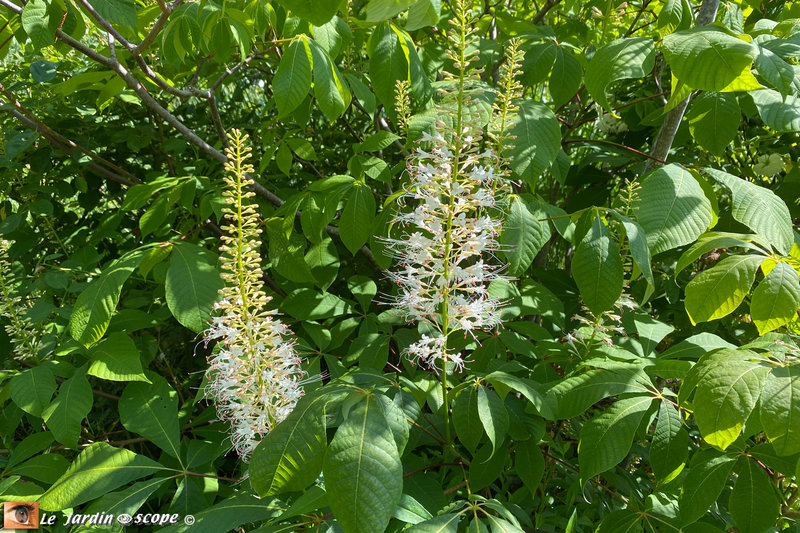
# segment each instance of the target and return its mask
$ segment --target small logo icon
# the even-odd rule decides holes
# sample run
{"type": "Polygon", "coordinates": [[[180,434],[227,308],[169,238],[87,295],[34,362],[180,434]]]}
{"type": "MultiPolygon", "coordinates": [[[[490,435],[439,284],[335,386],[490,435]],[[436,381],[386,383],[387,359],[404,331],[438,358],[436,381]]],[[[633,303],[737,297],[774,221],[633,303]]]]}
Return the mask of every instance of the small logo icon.
{"type": "Polygon", "coordinates": [[[37,529],[39,526],[39,506],[38,502],[3,502],[3,529],[37,529]]]}
{"type": "Polygon", "coordinates": [[[119,514],[117,517],[117,522],[122,525],[128,525],[132,523],[133,519],[131,515],[123,513],[124,514],[119,514]]]}

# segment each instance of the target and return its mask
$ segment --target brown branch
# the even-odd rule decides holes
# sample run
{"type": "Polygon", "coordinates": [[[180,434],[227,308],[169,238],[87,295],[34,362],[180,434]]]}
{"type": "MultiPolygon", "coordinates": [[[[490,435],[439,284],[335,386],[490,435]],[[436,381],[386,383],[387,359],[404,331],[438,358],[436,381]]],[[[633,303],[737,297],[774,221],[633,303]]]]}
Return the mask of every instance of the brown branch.
{"type": "Polygon", "coordinates": [[[168,18],[183,1],[184,0],[176,0],[168,6],[162,5],[162,13],[156,21],[148,34],[140,44],[136,45],[131,52],[135,55],[139,55],[154,42],[159,33],[161,32],[166,24],[168,18]]]}
{"type": "Polygon", "coordinates": [[[530,21],[534,24],[539,24],[544,18],[550,10],[561,2],[561,0],[548,0],[538,11],[530,21]]]}

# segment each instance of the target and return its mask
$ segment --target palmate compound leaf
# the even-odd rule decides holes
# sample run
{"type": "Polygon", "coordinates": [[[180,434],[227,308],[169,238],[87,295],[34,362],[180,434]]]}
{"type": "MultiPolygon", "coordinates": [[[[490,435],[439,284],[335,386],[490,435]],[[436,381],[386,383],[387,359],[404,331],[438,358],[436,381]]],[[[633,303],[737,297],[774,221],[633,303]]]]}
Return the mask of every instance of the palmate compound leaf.
{"type": "Polygon", "coordinates": [[[711,203],[705,194],[702,187],[690,172],[677,164],[670,164],[654,171],[647,175],[642,182],[637,203],[637,220],[644,230],[647,236],[648,245],[653,255],[692,242],[710,226],[713,218],[711,203]]]}
{"type": "Polygon", "coordinates": [[[780,513],[780,503],[769,476],[756,461],[747,457],[740,457],[737,472],[738,476],[729,499],[728,508],[741,533],[762,533],[775,526],[780,513]]]}
{"type": "Polygon", "coordinates": [[[293,490],[303,490],[317,478],[322,469],[327,442],[325,416],[327,404],[342,398],[343,390],[330,388],[322,394],[313,394],[303,397],[285,420],[275,426],[258,445],[254,451],[249,464],[249,476],[254,490],[261,496],[270,496],[293,490]]]}
{"type": "Polygon", "coordinates": [[[618,400],[613,405],[584,424],[580,436],[580,440],[578,449],[581,479],[584,483],[593,477],[612,468],[622,461],[629,452],[633,442],[634,435],[645,413],[649,408],[654,398],[648,395],[618,400]]]}
{"type": "Polygon", "coordinates": [[[741,303],[749,292],[754,281],[759,266],[766,258],[760,255],[736,255],[727,257],[712,267],[703,271],[690,281],[685,290],[686,295],[684,304],[689,317],[693,324],[714,320],[726,316],[734,311],[741,303]]]}
{"type": "Polygon", "coordinates": [[[38,500],[42,510],[55,511],[76,506],[94,499],[134,480],[167,469],[156,461],[122,448],[117,448],[105,443],[94,443],[80,453],[69,468],[38,500]]]}
{"type": "Polygon", "coordinates": [[[391,429],[378,402],[374,397],[367,396],[350,409],[346,419],[338,428],[324,458],[323,471],[330,508],[345,533],[372,533],[385,530],[402,495],[403,483],[403,468],[391,429]]]}

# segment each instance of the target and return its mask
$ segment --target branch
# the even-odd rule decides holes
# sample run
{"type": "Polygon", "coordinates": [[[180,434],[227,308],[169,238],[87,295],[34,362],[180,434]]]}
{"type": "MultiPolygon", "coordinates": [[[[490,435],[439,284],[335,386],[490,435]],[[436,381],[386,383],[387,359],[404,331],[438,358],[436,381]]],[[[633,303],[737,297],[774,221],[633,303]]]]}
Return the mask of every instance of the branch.
{"type": "Polygon", "coordinates": [[[550,10],[561,2],[561,0],[548,0],[538,11],[530,21],[534,24],[539,24],[544,18],[550,10]]]}
{"type": "MultiPolygon", "coordinates": [[[[656,139],[651,150],[650,159],[645,165],[643,174],[646,174],[656,167],[656,161],[665,164],[674,139],[692,95],[689,95],[668,112],[657,135],[656,139]]],[[[715,18],[719,4],[719,0],[703,0],[697,20],[697,27],[704,26],[712,22],[715,18]]]]}
{"type": "MultiPolygon", "coordinates": [[[[72,154],[70,150],[66,145],[59,141],[59,138],[64,140],[64,142],[95,159],[110,165],[115,166],[111,164],[104,159],[89,151],[84,149],[72,141],[63,137],[45,126],[30,119],[16,109],[5,109],[6,112],[34,131],[38,133],[57,149],[71,156],[72,154]]],[[[134,177],[132,181],[96,163],[91,162],[85,165],[87,168],[108,179],[126,186],[132,186],[140,182],[134,177]]],[[[5,105],[4,101],[0,98],[0,106],[5,105]]]]}

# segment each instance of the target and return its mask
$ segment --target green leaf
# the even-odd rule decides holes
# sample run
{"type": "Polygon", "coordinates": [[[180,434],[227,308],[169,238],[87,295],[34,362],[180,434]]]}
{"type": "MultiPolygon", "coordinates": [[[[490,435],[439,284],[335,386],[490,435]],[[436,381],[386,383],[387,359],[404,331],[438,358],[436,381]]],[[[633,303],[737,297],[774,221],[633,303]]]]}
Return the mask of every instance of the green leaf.
{"type": "Polygon", "coordinates": [[[118,515],[123,513],[133,515],[144,504],[146,500],[169,479],[165,477],[157,478],[135,483],[131,486],[123,490],[108,493],[98,499],[93,501],[85,512],[88,515],[103,512],[110,514],[118,515]]]}
{"type": "Polygon", "coordinates": [[[180,241],[175,243],[166,275],[165,288],[167,305],[175,318],[183,325],[194,332],[200,332],[207,328],[214,302],[219,298],[219,291],[224,285],[219,273],[214,266],[215,255],[192,243],[180,241]]]}
{"type": "Polygon", "coordinates": [[[72,376],[61,384],[55,400],[42,412],[42,416],[48,428],[59,442],[71,448],[77,448],[81,427],[81,422],[91,410],[93,399],[91,387],[83,370],[76,370],[72,376]]]}
{"type": "Polygon", "coordinates": [[[655,47],[652,39],[644,37],[618,39],[599,48],[588,64],[585,75],[585,84],[587,89],[596,102],[611,112],[611,106],[607,99],[606,91],[609,85],[619,80],[644,77],[651,71],[654,65],[655,47]]]}
{"type": "Polygon", "coordinates": [[[690,131],[693,137],[698,144],[713,154],[721,155],[730,144],[737,134],[741,120],[741,113],[736,95],[730,93],[706,92],[697,96],[692,102],[688,117],[690,131]]]}
{"type": "Polygon", "coordinates": [[[407,9],[416,0],[370,0],[366,8],[366,18],[367,22],[380,22],[392,18],[396,15],[407,9]]]}
{"type": "Polygon", "coordinates": [[[316,26],[320,26],[331,20],[338,11],[343,2],[342,0],[278,0],[279,3],[294,14],[310,22],[316,26]]]}
{"type": "Polygon", "coordinates": [[[796,365],[774,368],[770,374],[766,377],[760,399],[760,418],[765,432],[777,454],[783,456],[789,456],[800,452],[800,366],[796,365]]]}
{"type": "Polygon", "coordinates": [[[356,152],[376,152],[387,148],[397,141],[401,140],[401,137],[393,133],[382,130],[366,137],[364,141],[355,145],[356,152]]]}
{"type": "Polygon", "coordinates": [[[187,524],[182,520],[177,524],[158,530],[162,533],[183,533],[189,531],[221,531],[234,530],[245,524],[262,521],[279,516],[284,512],[285,506],[278,500],[264,500],[248,494],[237,494],[193,515],[195,519],[192,525],[187,524]]]}
{"type": "Polygon", "coordinates": [[[409,427],[405,413],[401,407],[391,399],[383,395],[378,394],[374,397],[377,401],[378,407],[382,410],[384,418],[392,433],[399,455],[402,455],[409,438],[409,427]]]}
{"type": "Polygon", "coordinates": [[[45,48],[54,43],[55,35],[59,20],[51,14],[52,11],[50,3],[45,0],[31,0],[24,5],[21,17],[21,22],[24,29],[36,49],[45,48]]]}
{"type": "Polygon", "coordinates": [[[755,58],[755,66],[760,76],[764,78],[770,86],[785,95],[793,93],[793,82],[795,77],[795,73],[793,67],[770,49],[757,45],[758,54],[755,58]]]}
{"type": "Polygon", "coordinates": [[[255,492],[262,496],[269,496],[295,490],[303,490],[317,478],[322,469],[327,440],[325,430],[325,408],[331,397],[316,395],[302,398],[291,413],[265,436],[255,449],[249,464],[249,476],[255,492]]]}
{"type": "Polygon", "coordinates": [[[504,254],[509,264],[509,273],[514,276],[518,276],[526,271],[538,253],[551,236],[551,232],[548,222],[539,220],[547,218],[546,213],[540,209],[538,201],[532,198],[525,199],[518,195],[510,195],[508,199],[507,215],[503,222],[503,228],[500,240],[505,249],[504,254]]]}
{"type": "Polygon", "coordinates": [[[737,470],[738,476],[729,499],[728,508],[734,521],[741,533],[762,533],[775,526],[780,514],[780,504],[773,485],[768,474],[753,460],[743,456],[740,460],[742,467],[737,470]]]}
{"type": "Polygon", "coordinates": [[[504,156],[510,158],[509,166],[515,174],[521,177],[529,184],[534,184],[539,176],[554,162],[561,148],[561,135],[560,126],[553,112],[546,105],[526,99],[516,102],[519,108],[513,119],[509,133],[514,137],[513,146],[504,151],[504,156]]]}
{"type": "Polygon", "coordinates": [[[497,451],[497,444],[503,442],[508,431],[509,418],[508,413],[502,401],[495,391],[482,386],[477,388],[477,403],[479,419],[492,445],[492,454],[494,455],[497,451]]]}
{"type": "Polygon", "coordinates": [[[314,41],[310,41],[310,46],[313,58],[314,93],[320,108],[329,120],[333,121],[343,114],[350,104],[352,97],[349,88],[345,83],[337,67],[322,47],[314,41]]]}
{"type": "Polygon", "coordinates": [[[280,115],[286,115],[295,110],[306,97],[311,87],[312,75],[312,54],[307,37],[301,36],[291,42],[284,52],[273,79],[272,88],[276,104],[280,115]]]}
{"type": "Polygon", "coordinates": [[[354,256],[362,246],[366,243],[370,236],[375,216],[376,205],[371,189],[362,182],[356,181],[353,185],[339,223],[341,240],[354,256]]]}
{"type": "Polygon", "coordinates": [[[781,95],[779,92],[769,89],[754,91],[750,93],[754,101],[760,115],[764,123],[771,128],[779,132],[795,132],[800,131],[800,98],[792,95],[781,95]]]}
{"type": "Polygon", "coordinates": [[[750,250],[758,251],[759,249],[751,243],[753,235],[719,232],[708,232],[702,236],[681,255],[675,268],[675,277],[684,269],[699,259],[706,253],[716,249],[736,247],[740,247],[750,250]]]}
{"type": "Polygon", "coordinates": [[[549,85],[549,90],[553,103],[553,108],[557,109],[574,97],[579,89],[582,79],[582,75],[581,66],[572,49],[562,46],[557,46],[556,55],[550,76],[549,85]]]}
{"type": "Polygon", "coordinates": [[[137,13],[134,0],[89,0],[89,1],[101,17],[112,23],[121,24],[134,32],[137,28],[137,13]]]}
{"type": "Polygon", "coordinates": [[[323,471],[330,508],[345,533],[370,533],[384,531],[402,494],[403,482],[403,468],[391,430],[375,397],[367,396],[353,407],[334,435],[324,460],[323,471]]]}
{"type": "Polygon", "coordinates": [[[792,219],[788,208],[783,200],[771,190],[719,170],[707,168],[703,169],[716,180],[721,183],[731,191],[733,207],[732,212],[734,219],[744,224],[763,237],[784,255],[788,255],[794,241],[792,219]]]}
{"type": "Polygon", "coordinates": [[[36,417],[42,416],[42,412],[50,403],[51,398],[57,387],[53,373],[49,365],[39,365],[21,372],[10,380],[10,394],[13,401],[20,409],[36,417]]]}
{"type": "Polygon", "coordinates": [[[690,441],[688,432],[683,428],[679,411],[668,399],[661,399],[658,416],[650,448],[650,463],[654,474],[661,484],[670,481],[680,474],[686,463],[690,441]]]}
{"type": "Polygon", "coordinates": [[[315,284],[325,291],[336,281],[339,270],[340,262],[336,245],[331,238],[328,237],[309,247],[308,251],[304,257],[304,261],[313,276],[315,280],[315,284]]]}
{"type": "Polygon", "coordinates": [[[430,26],[435,26],[439,21],[441,14],[441,0],[417,0],[410,7],[405,28],[406,31],[413,31],[430,26]]]}
{"type": "Polygon", "coordinates": [[[79,454],[65,474],[50,487],[38,500],[42,510],[55,511],[73,507],[94,499],[134,480],[167,469],[158,463],[146,457],[122,448],[116,448],[106,443],[92,443],[79,454]]]}
{"type": "Polygon", "coordinates": [[[647,242],[647,237],[643,228],[635,221],[611,209],[610,214],[620,222],[625,230],[628,241],[628,245],[634,262],[641,272],[645,280],[651,285],[655,284],[651,266],[650,253],[647,242]]]}
{"type": "Polygon", "coordinates": [[[622,261],[619,250],[603,221],[598,214],[586,235],[576,248],[572,262],[572,273],[581,295],[583,301],[593,314],[598,315],[612,308],[622,293],[624,274],[622,261]]]}
{"type": "Polygon", "coordinates": [[[748,293],[755,279],[759,265],[764,261],[765,257],[758,255],[736,255],[727,257],[709,269],[705,270],[692,279],[686,287],[685,308],[693,324],[714,320],[728,315],[738,307],[748,293]]]}
{"type": "Polygon", "coordinates": [[[642,516],[635,510],[629,508],[624,510],[618,510],[605,515],[598,527],[595,533],[639,533],[643,530],[640,521],[642,516]]]}
{"type": "Polygon", "coordinates": [[[697,426],[706,442],[723,450],[739,438],[745,423],[756,406],[763,388],[766,376],[769,372],[769,367],[757,361],[751,361],[742,357],[731,357],[719,361],[724,364],[708,365],[698,383],[694,398],[694,416],[697,426]]]}
{"type": "Polygon", "coordinates": [[[409,80],[409,62],[402,48],[402,44],[397,35],[392,29],[389,23],[383,22],[374,29],[368,44],[368,51],[370,59],[369,66],[369,73],[373,88],[375,94],[386,109],[394,113],[395,87],[396,80],[409,80]]]}
{"type": "Polygon", "coordinates": [[[167,381],[159,376],[152,384],[144,383],[131,383],[127,385],[118,403],[120,419],[123,426],[130,431],[145,437],[170,455],[176,458],[180,458],[180,424],[178,418],[178,398],[177,394],[167,381]]]}
{"type": "Polygon", "coordinates": [[[393,514],[393,517],[403,522],[411,524],[416,524],[424,522],[433,518],[430,512],[414,498],[404,493],[401,497],[400,501],[393,514]]]}
{"type": "Polygon", "coordinates": [[[621,462],[627,455],[632,445],[634,435],[645,413],[649,408],[653,400],[652,396],[641,396],[616,401],[614,404],[584,424],[581,430],[578,450],[581,480],[585,482],[597,475],[612,468],[621,462]]]}
{"type": "Polygon", "coordinates": [[[421,522],[409,528],[404,530],[404,533],[457,533],[458,529],[458,525],[461,518],[461,513],[451,513],[438,516],[424,522],[421,522]]]}
{"type": "Polygon", "coordinates": [[[713,218],[711,204],[697,180],[687,170],[676,164],[671,164],[657,169],[646,176],[642,182],[637,205],[637,219],[647,235],[648,245],[653,255],[692,242],[709,228],[713,218]]]}
{"type": "Polygon", "coordinates": [[[452,404],[453,415],[453,425],[460,442],[472,453],[474,453],[483,434],[483,430],[478,409],[478,386],[471,385],[462,390],[456,397],[452,404]]]}
{"type": "Polygon", "coordinates": [[[693,89],[711,91],[723,91],[729,88],[738,77],[748,75],[751,79],[750,66],[757,53],[756,46],[748,42],[728,34],[719,27],[711,26],[703,26],[673,33],[664,37],[663,44],[665,57],[675,76],[693,89]]]}
{"type": "Polygon", "coordinates": [[[736,457],[719,454],[715,449],[705,449],[696,452],[691,461],[688,475],[684,478],[680,501],[680,514],[683,525],[691,524],[701,518],[717,499],[725,486],[736,461],[736,457]]]}
{"type": "Polygon", "coordinates": [[[148,378],[144,375],[139,351],[134,342],[126,333],[118,332],[111,334],[105,339],[90,348],[88,354],[92,362],[86,374],[112,381],[138,381],[149,382],[148,378]]]}
{"type": "Polygon", "coordinates": [[[288,314],[300,320],[316,320],[346,314],[351,314],[353,310],[349,302],[342,299],[335,295],[330,293],[321,292],[311,289],[296,289],[287,295],[281,304],[281,309],[288,314]]]}
{"type": "Polygon", "coordinates": [[[541,483],[545,467],[545,462],[544,457],[537,443],[532,438],[518,443],[514,454],[515,460],[516,471],[526,488],[528,488],[534,498],[537,489],[541,483]]]}
{"type": "Polygon", "coordinates": [[[757,326],[760,336],[785,325],[796,318],[800,304],[800,277],[795,269],[784,262],[779,262],[775,266],[753,292],[750,308],[750,313],[753,323],[757,326]]]}
{"type": "Polygon", "coordinates": [[[652,388],[649,378],[637,367],[631,367],[627,369],[594,369],[561,380],[549,389],[545,397],[544,411],[542,415],[551,420],[560,420],[573,418],[581,414],[592,405],[605,398],[629,392],[646,393],[652,388]]]}
{"type": "Polygon", "coordinates": [[[96,278],[89,285],[77,298],[69,323],[70,334],[74,339],[88,347],[101,339],[105,332],[118,303],[123,284],[137,267],[146,253],[146,249],[136,249],[126,254],[112,263],[96,278]]]}

